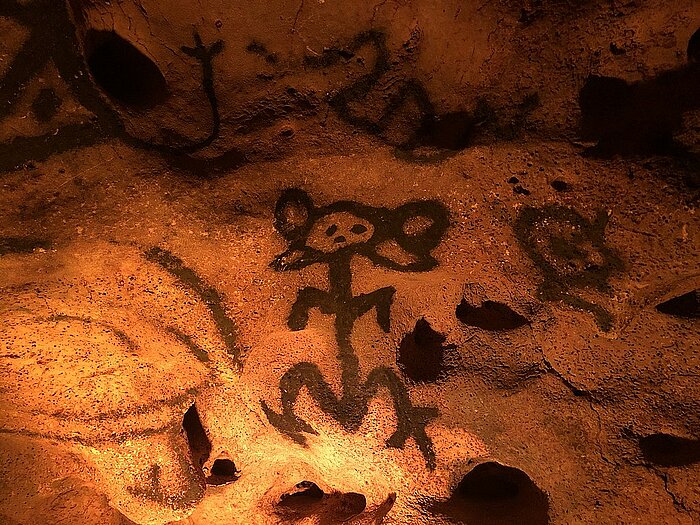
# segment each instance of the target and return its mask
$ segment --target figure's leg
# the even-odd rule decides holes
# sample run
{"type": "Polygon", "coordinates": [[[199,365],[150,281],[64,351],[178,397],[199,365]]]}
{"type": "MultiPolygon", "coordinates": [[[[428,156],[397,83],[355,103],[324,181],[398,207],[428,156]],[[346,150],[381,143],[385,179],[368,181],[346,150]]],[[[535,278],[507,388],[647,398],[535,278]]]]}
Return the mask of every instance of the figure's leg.
{"type": "Polygon", "coordinates": [[[384,332],[389,332],[390,328],[390,311],[393,298],[396,289],[392,287],[385,287],[366,294],[362,294],[353,298],[353,313],[355,318],[359,318],[373,307],[377,308],[376,309],[377,322],[384,332]]]}
{"type": "Polygon", "coordinates": [[[283,376],[280,381],[282,411],[281,415],[275,412],[261,399],[261,405],[270,423],[299,444],[305,444],[305,439],[301,432],[313,434],[318,434],[311,426],[294,413],[294,405],[302,387],[306,387],[314,400],[318,402],[322,411],[337,419],[340,403],[328,384],[323,377],[317,365],[307,362],[302,362],[291,367],[283,376]]]}
{"type": "Polygon", "coordinates": [[[374,397],[379,386],[386,386],[389,390],[393,399],[398,422],[396,430],[386,442],[387,446],[394,448],[403,448],[407,439],[413,436],[426,461],[427,466],[431,470],[435,468],[435,453],[432,442],[425,430],[428,423],[439,415],[437,409],[432,407],[413,407],[409,394],[404,384],[394,371],[388,368],[381,367],[373,369],[367,380],[365,390],[369,398],[374,397]]]}
{"type": "Polygon", "coordinates": [[[333,313],[334,307],[332,300],[328,292],[312,287],[309,287],[299,290],[296,300],[292,307],[288,320],[288,326],[293,331],[301,330],[305,328],[308,322],[308,314],[310,309],[315,307],[319,308],[322,312],[328,314],[333,313]]]}

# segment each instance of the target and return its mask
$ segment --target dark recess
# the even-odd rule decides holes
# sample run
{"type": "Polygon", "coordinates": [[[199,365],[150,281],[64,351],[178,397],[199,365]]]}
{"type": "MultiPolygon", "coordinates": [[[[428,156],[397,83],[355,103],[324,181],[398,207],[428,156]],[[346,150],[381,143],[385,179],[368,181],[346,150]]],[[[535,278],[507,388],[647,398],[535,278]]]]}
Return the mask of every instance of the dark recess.
{"type": "Polygon", "coordinates": [[[229,483],[238,479],[238,471],[234,462],[226,458],[220,458],[215,460],[210,470],[210,475],[206,481],[208,485],[221,485],[229,483]]]}
{"type": "Polygon", "coordinates": [[[550,184],[552,188],[559,192],[564,192],[569,190],[569,186],[567,182],[566,182],[562,180],[558,179],[553,181],[550,184]]]}
{"type": "Polygon", "coordinates": [[[692,63],[700,63],[700,28],[690,37],[687,50],[688,61],[692,63]]]}
{"type": "Polygon", "coordinates": [[[208,460],[212,447],[202,424],[195,405],[193,404],[187,411],[184,416],[182,426],[186,436],[189,448],[190,456],[193,464],[200,472],[202,466],[208,460]]]}
{"type": "Polygon", "coordinates": [[[299,519],[314,516],[318,525],[331,525],[345,522],[362,513],[366,507],[366,499],[364,495],[352,492],[346,493],[335,492],[328,494],[324,493],[315,483],[308,481],[302,481],[295,486],[293,490],[282,495],[278,504],[278,512],[292,519],[299,519]]]}
{"type": "Polygon", "coordinates": [[[662,313],[679,317],[694,318],[700,318],[700,290],[696,289],[668,300],[656,306],[657,310],[662,313]]]}
{"type": "Polygon", "coordinates": [[[157,65],[130,43],[112,31],[98,31],[92,30],[87,34],[88,52],[88,66],[97,85],[114,101],[128,107],[140,110],[151,108],[164,102],[168,95],[167,84],[157,65]]]}
{"type": "Polygon", "coordinates": [[[505,304],[489,300],[484,301],[481,306],[477,307],[470,305],[464,298],[456,308],[456,316],[458,320],[467,325],[476,327],[491,331],[498,331],[511,330],[530,323],[527,319],[513,310],[505,304]]]}
{"type": "Polygon", "coordinates": [[[398,352],[398,364],[403,373],[414,382],[434,382],[444,375],[445,371],[444,360],[445,348],[445,336],[435,331],[425,319],[419,319],[413,331],[405,335],[400,344],[398,352]]]}
{"type": "Polygon", "coordinates": [[[656,465],[668,467],[683,466],[689,465],[700,462],[700,440],[684,438],[666,434],[659,433],[644,437],[639,440],[639,445],[643,455],[647,461],[656,465]]]}
{"type": "Polygon", "coordinates": [[[279,509],[285,514],[289,513],[300,517],[312,515],[317,511],[325,495],[325,494],[315,483],[308,481],[303,481],[294,486],[293,490],[282,495],[278,504],[279,509]]]}
{"type": "Polygon", "coordinates": [[[579,103],[581,111],[581,132],[584,138],[597,140],[598,144],[586,152],[597,157],[610,157],[616,154],[635,155],[665,154],[683,158],[693,166],[697,166],[698,161],[693,155],[674,140],[674,134],[681,129],[684,113],[700,107],[700,29],[691,36],[688,45],[688,64],[662,73],[650,79],[637,82],[628,82],[621,78],[590,75],[579,93],[579,103]]]}
{"type": "Polygon", "coordinates": [[[481,525],[544,525],[549,522],[548,511],[549,506],[547,496],[530,479],[526,474],[518,469],[493,462],[486,462],[478,465],[465,475],[447,501],[432,503],[430,511],[448,519],[450,523],[477,523],[481,525]]]}

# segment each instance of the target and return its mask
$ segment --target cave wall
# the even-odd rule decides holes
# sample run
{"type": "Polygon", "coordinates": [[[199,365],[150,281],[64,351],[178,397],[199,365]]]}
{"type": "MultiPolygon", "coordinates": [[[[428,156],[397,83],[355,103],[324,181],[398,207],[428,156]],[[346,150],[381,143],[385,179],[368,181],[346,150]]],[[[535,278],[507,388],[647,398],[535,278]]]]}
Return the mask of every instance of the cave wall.
{"type": "Polygon", "coordinates": [[[695,523],[700,519],[698,386],[698,104],[700,61],[697,2],[501,1],[274,2],[30,0],[0,5],[0,313],[0,521],[16,524],[446,523],[695,523]]]}

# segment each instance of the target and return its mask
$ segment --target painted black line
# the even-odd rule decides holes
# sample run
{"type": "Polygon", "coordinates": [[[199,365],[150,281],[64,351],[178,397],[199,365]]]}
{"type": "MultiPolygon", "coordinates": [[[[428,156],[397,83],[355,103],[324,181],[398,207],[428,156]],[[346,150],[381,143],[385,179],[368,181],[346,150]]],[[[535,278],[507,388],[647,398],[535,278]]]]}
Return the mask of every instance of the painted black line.
{"type": "Polygon", "coordinates": [[[234,323],[226,314],[222,297],[216,289],[207,285],[195,271],[186,266],[183,261],[168,251],[158,247],[154,247],[143,253],[146,259],[157,264],[195,292],[200,297],[211,313],[218,330],[235,365],[240,368],[241,364],[240,357],[240,350],[236,343],[236,329],[234,323]]]}

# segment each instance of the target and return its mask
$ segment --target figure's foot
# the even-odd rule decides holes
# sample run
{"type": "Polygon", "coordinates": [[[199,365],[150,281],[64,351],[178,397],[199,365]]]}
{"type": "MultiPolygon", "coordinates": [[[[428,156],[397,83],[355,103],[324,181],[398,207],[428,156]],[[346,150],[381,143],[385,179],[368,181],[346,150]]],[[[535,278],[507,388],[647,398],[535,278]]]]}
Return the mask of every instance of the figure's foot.
{"type": "Polygon", "coordinates": [[[386,445],[392,448],[403,448],[407,439],[412,436],[416,442],[425,459],[428,470],[434,470],[436,466],[435,457],[435,453],[432,441],[426,432],[426,427],[430,421],[436,418],[439,414],[437,409],[433,407],[410,407],[410,413],[399,419],[399,426],[392,436],[387,440],[386,445]]]}

